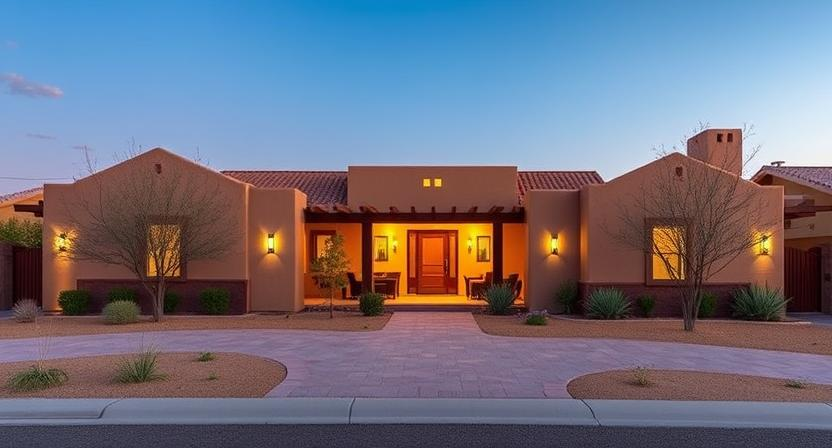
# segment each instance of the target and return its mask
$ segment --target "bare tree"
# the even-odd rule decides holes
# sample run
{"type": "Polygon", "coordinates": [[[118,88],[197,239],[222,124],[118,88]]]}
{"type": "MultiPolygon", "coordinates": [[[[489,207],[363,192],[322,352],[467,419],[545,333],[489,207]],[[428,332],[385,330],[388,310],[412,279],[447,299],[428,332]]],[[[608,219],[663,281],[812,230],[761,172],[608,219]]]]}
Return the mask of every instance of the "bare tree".
{"type": "Polygon", "coordinates": [[[140,162],[136,166],[127,168],[128,174],[100,173],[89,178],[93,183],[90,189],[85,188],[77,202],[66,204],[73,232],[67,253],[72,259],[121,266],[130,270],[153,298],[153,317],[157,322],[162,318],[165,293],[170,279],[184,276],[188,263],[199,260],[215,260],[227,253],[238,236],[238,225],[232,214],[228,213],[230,201],[220,187],[219,180],[210,174],[178,169],[176,164],[166,164],[164,173],[159,165],[140,162]]]}
{"type": "MultiPolygon", "coordinates": [[[[761,243],[762,238],[769,238],[778,221],[764,214],[767,205],[757,186],[730,170],[747,165],[757,152],[756,147],[744,162],[740,155],[727,154],[713,166],[693,158],[672,154],[677,148],[672,151],[659,150],[658,169],[648,178],[644,179],[636,193],[619,204],[618,224],[612,234],[624,245],[644,252],[655,271],[679,289],[685,330],[693,332],[705,284],[739,257],[761,243]]],[[[752,135],[750,127],[746,132],[744,139],[752,135]]]]}

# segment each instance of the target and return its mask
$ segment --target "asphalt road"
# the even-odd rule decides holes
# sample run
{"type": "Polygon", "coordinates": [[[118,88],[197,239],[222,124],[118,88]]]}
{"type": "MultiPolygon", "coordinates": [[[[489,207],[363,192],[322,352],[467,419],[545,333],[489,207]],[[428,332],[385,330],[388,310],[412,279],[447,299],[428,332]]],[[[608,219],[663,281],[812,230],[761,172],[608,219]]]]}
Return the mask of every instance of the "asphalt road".
{"type": "Polygon", "coordinates": [[[150,448],[173,447],[362,447],[419,447],[535,447],[671,447],[675,448],[708,446],[731,447],[829,447],[832,442],[832,432],[760,429],[666,428],[624,428],[600,427],[470,425],[376,425],[322,426],[302,425],[284,426],[270,425],[188,426],[164,425],[147,426],[0,427],[0,446],[17,448],[32,447],[137,447],[150,448]]]}

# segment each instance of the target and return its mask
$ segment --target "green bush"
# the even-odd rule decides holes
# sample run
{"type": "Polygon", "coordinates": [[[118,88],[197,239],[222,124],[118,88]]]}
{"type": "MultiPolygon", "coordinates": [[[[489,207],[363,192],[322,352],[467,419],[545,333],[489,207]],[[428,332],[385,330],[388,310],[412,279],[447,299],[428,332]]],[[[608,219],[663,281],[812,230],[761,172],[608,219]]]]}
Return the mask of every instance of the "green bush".
{"type": "Polygon", "coordinates": [[[208,314],[213,315],[217,315],[228,314],[230,307],[230,300],[231,302],[230,292],[224,288],[205,288],[200,295],[200,299],[203,310],[208,314]]]}
{"type": "Polygon", "coordinates": [[[642,316],[647,317],[652,317],[654,312],[655,304],[655,298],[649,295],[642,295],[636,299],[636,304],[641,312],[642,316]]]}
{"type": "Polygon", "coordinates": [[[164,313],[167,314],[175,312],[176,309],[181,300],[181,296],[175,292],[167,291],[164,296],[163,309],[164,313]]]}
{"type": "Polygon", "coordinates": [[[630,313],[631,304],[622,291],[614,288],[599,288],[592,292],[585,305],[585,310],[588,317],[599,319],[621,319],[627,317],[630,313]]]}
{"type": "Polygon", "coordinates": [[[571,314],[576,311],[578,300],[578,290],[577,283],[573,280],[565,280],[560,285],[556,292],[556,301],[562,305],[565,314],[571,314]]]}
{"type": "Polygon", "coordinates": [[[29,220],[20,220],[16,218],[10,218],[4,221],[0,221],[0,241],[7,242],[15,246],[19,246],[33,248],[42,247],[42,223],[29,220]]]}
{"type": "Polygon", "coordinates": [[[512,306],[516,298],[515,292],[510,284],[506,283],[491,285],[485,292],[485,299],[488,311],[493,314],[502,315],[509,314],[512,306]]]}
{"type": "Polygon", "coordinates": [[[359,310],[366,316],[377,316],[384,313],[384,297],[382,294],[374,292],[369,292],[361,295],[359,298],[359,310]]]}
{"type": "Polygon", "coordinates": [[[158,372],[158,352],[154,350],[148,349],[136,354],[134,357],[122,359],[117,369],[116,380],[122,383],[140,383],[157,380],[165,379],[166,375],[158,372]]]}
{"type": "Polygon", "coordinates": [[[716,295],[707,291],[701,293],[699,309],[698,310],[698,318],[708,318],[713,316],[716,309],[717,299],[716,295]]]}
{"type": "Polygon", "coordinates": [[[87,290],[64,290],[59,293],[58,303],[62,310],[64,315],[79,315],[86,314],[89,308],[90,294],[87,290]]]}
{"type": "Polygon", "coordinates": [[[548,314],[545,310],[543,311],[535,311],[528,313],[525,317],[525,324],[535,326],[543,326],[547,325],[548,314]]]}
{"type": "Polygon", "coordinates": [[[784,298],[779,289],[773,289],[763,286],[752,285],[747,288],[742,288],[735,291],[733,295],[734,301],[732,305],[734,312],[734,316],[741,319],[750,320],[773,321],[781,320],[789,300],[784,298]]]}
{"type": "Polygon", "coordinates": [[[119,325],[133,323],[137,322],[139,317],[140,311],[139,307],[135,302],[127,300],[118,300],[107,304],[103,309],[102,316],[105,323],[119,325]]]}
{"type": "Polygon", "coordinates": [[[117,287],[110,289],[107,296],[108,302],[125,301],[130,301],[136,303],[138,302],[137,297],[136,291],[134,289],[126,287],[117,287]]]}
{"type": "Polygon", "coordinates": [[[212,361],[216,359],[216,355],[212,352],[201,352],[198,357],[196,361],[203,362],[208,362],[212,361]]]}
{"type": "Polygon", "coordinates": [[[39,365],[34,365],[28,369],[14,375],[8,380],[7,387],[13,391],[22,392],[40,390],[61,385],[66,382],[68,377],[65,371],[56,368],[50,369],[45,368],[39,365]]]}

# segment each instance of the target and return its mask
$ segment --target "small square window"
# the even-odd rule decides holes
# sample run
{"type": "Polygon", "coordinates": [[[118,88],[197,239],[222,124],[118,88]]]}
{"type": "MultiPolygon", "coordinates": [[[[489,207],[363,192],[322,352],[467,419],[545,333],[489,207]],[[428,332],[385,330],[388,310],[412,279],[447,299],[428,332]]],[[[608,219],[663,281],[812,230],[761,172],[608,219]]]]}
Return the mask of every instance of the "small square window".
{"type": "Polygon", "coordinates": [[[429,178],[423,178],[422,183],[423,187],[427,187],[425,188],[431,187],[431,179],[429,178]]]}
{"type": "Polygon", "coordinates": [[[443,182],[442,178],[434,178],[433,183],[434,187],[438,188],[441,187],[442,187],[442,182],[443,182]]]}
{"type": "Polygon", "coordinates": [[[733,133],[728,133],[727,136],[727,142],[729,143],[733,142],[733,133]]]}
{"type": "Polygon", "coordinates": [[[721,133],[717,133],[717,142],[720,142],[720,144],[723,140],[723,134],[721,133]]]}

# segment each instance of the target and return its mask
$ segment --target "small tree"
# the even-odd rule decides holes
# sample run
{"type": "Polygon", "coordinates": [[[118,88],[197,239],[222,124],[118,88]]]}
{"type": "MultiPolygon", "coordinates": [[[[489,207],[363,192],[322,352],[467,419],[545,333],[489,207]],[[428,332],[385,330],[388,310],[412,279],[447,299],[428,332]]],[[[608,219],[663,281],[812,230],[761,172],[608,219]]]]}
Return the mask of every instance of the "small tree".
{"type": "Polygon", "coordinates": [[[96,175],[79,182],[90,182],[89,186],[83,185],[79,201],[66,204],[72,230],[66,254],[72,259],[121,266],[131,271],[153,298],[153,316],[155,321],[160,321],[164,312],[164,299],[169,279],[184,276],[184,269],[189,262],[200,260],[216,260],[228,252],[238,237],[238,223],[229,210],[231,203],[220,188],[219,181],[211,173],[180,169],[179,163],[167,163],[163,172],[160,165],[136,161],[136,165],[124,168],[128,172],[115,177],[112,173],[96,175]]]}
{"type": "MultiPolygon", "coordinates": [[[[620,202],[619,225],[611,233],[624,245],[644,252],[652,264],[656,256],[660,261],[659,266],[678,290],[681,299],[685,331],[693,331],[703,293],[703,285],[739,257],[756,246],[776,228],[777,220],[763,213],[767,205],[757,186],[727,168],[738,166],[737,160],[713,161],[715,166],[692,158],[660,150],[656,173],[643,180],[640,189],[634,194],[620,202]]],[[[756,148],[745,161],[740,160],[738,165],[743,166],[757,153],[756,148]]]]}
{"type": "Polygon", "coordinates": [[[334,318],[333,307],[335,292],[347,286],[348,282],[346,274],[349,269],[349,261],[344,246],[344,236],[336,234],[327,239],[326,243],[321,255],[314,260],[311,267],[312,275],[316,280],[320,287],[328,290],[329,296],[329,304],[330,318],[334,318]]]}
{"type": "Polygon", "coordinates": [[[21,220],[13,217],[4,221],[0,221],[0,242],[7,242],[12,245],[33,248],[41,247],[42,243],[42,225],[39,221],[21,220]]]}

